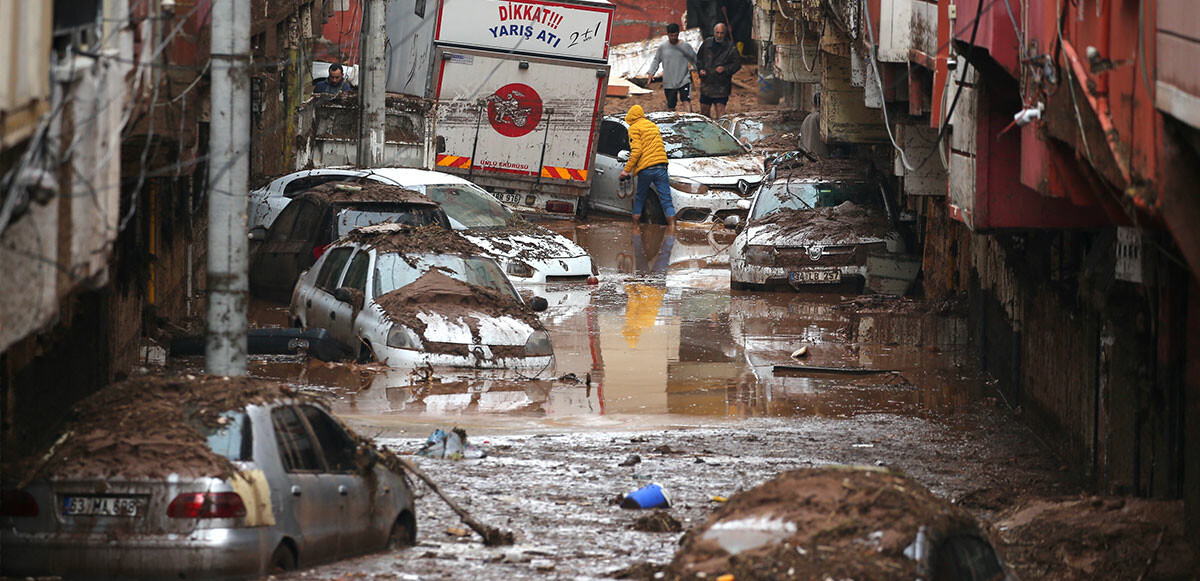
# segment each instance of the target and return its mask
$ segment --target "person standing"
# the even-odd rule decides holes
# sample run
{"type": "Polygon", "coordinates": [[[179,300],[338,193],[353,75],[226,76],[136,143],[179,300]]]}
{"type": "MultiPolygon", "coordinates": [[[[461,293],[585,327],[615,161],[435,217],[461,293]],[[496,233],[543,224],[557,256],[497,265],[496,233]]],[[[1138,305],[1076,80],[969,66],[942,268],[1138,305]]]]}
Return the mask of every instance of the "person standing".
{"type": "Polygon", "coordinates": [[[732,77],[741,67],[740,58],[735,45],[730,39],[725,24],[717,24],[714,28],[713,36],[705,39],[697,54],[697,66],[700,78],[700,93],[701,113],[714,119],[721,117],[725,112],[732,85],[732,77]]]}
{"type": "Polygon", "coordinates": [[[663,86],[668,110],[674,111],[678,101],[687,102],[690,110],[691,69],[696,63],[696,53],[688,43],[679,40],[680,26],[675,23],[669,23],[666,28],[668,41],[660,45],[649,67],[649,75],[652,79],[661,65],[663,72],[663,86]]]}
{"type": "Polygon", "coordinates": [[[643,108],[639,105],[633,105],[627,113],[625,120],[629,127],[628,132],[630,147],[630,155],[619,177],[623,179],[636,175],[637,181],[632,211],[634,224],[639,223],[646,203],[649,189],[653,186],[659,200],[670,230],[675,227],[675,213],[670,191],[668,165],[668,159],[659,129],[656,124],[645,117],[643,108]]]}

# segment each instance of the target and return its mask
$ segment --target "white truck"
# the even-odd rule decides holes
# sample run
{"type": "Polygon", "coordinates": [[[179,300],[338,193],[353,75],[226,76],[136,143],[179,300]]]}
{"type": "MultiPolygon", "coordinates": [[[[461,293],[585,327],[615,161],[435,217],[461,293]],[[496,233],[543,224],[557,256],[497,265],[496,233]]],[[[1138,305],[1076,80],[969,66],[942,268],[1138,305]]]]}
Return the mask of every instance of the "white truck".
{"type": "Polygon", "coordinates": [[[596,135],[607,81],[609,41],[615,6],[605,0],[436,0],[436,6],[426,6],[425,0],[389,0],[386,25],[389,39],[387,90],[433,99],[436,109],[436,169],[461,175],[480,185],[523,214],[559,218],[585,215],[596,148],[596,135]]]}

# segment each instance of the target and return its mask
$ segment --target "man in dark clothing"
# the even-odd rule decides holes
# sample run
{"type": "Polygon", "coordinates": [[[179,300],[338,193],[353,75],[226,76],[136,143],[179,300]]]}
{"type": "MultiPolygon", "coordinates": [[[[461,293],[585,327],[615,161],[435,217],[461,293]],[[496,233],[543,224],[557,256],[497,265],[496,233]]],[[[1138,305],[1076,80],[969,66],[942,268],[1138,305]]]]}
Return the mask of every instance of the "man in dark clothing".
{"type": "Polygon", "coordinates": [[[732,85],[732,77],[741,67],[740,58],[735,45],[730,39],[724,24],[716,24],[713,36],[705,39],[698,52],[696,65],[700,76],[700,93],[701,113],[715,119],[721,117],[725,112],[732,85]]]}
{"type": "Polygon", "coordinates": [[[330,93],[335,94],[341,92],[352,92],[356,90],[344,77],[343,67],[337,63],[332,63],[329,68],[326,79],[317,82],[314,86],[313,93],[330,93]]]}

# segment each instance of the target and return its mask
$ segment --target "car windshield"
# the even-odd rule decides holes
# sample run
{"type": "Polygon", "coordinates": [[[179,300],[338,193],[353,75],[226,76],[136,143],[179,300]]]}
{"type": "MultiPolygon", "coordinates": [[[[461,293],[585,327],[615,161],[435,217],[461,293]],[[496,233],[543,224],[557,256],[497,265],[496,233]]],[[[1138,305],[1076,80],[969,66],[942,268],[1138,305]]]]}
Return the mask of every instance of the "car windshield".
{"type": "Polygon", "coordinates": [[[337,216],[337,237],[341,238],[356,228],[384,223],[395,223],[419,226],[436,223],[436,218],[433,217],[432,206],[416,208],[374,208],[370,209],[358,208],[349,208],[341,210],[337,216]]]}
{"type": "Polygon", "coordinates": [[[515,217],[512,212],[487,192],[460,184],[438,184],[425,186],[424,194],[440,204],[447,215],[469,229],[474,228],[494,229],[507,227],[515,217]]]}
{"type": "Polygon", "coordinates": [[[438,254],[410,254],[388,253],[378,257],[375,271],[374,296],[377,297],[410,284],[433,268],[439,268],[446,276],[474,285],[489,288],[520,303],[521,299],[495,262],[488,258],[438,254]]]}
{"type": "Polygon", "coordinates": [[[718,125],[708,120],[687,119],[678,121],[658,123],[668,158],[679,159],[714,156],[737,155],[748,153],[747,149],[718,125]]]}
{"type": "Polygon", "coordinates": [[[860,205],[875,207],[879,205],[880,193],[868,183],[845,183],[796,181],[785,179],[777,179],[776,181],[763,185],[758,190],[750,219],[756,220],[785,209],[805,210],[826,207],[833,207],[847,201],[860,205]]]}

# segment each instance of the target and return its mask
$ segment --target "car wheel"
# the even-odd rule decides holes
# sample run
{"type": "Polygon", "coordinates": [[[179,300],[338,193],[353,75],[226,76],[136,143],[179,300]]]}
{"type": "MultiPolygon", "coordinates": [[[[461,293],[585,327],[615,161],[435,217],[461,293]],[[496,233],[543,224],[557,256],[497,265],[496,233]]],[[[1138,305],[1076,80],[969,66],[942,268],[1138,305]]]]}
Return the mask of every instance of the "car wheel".
{"type": "Polygon", "coordinates": [[[356,358],[358,363],[370,363],[376,361],[376,357],[373,350],[368,342],[364,341],[361,341],[360,348],[356,358]]]}
{"type": "Polygon", "coordinates": [[[416,536],[416,523],[411,513],[407,511],[403,511],[397,518],[391,529],[388,540],[387,548],[392,549],[411,546],[415,544],[416,536]]]}
{"type": "Polygon", "coordinates": [[[276,573],[290,571],[296,569],[297,562],[296,557],[291,548],[282,542],[275,550],[272,555],[270,561],[269,569],[271,573],[276,573]]]}

